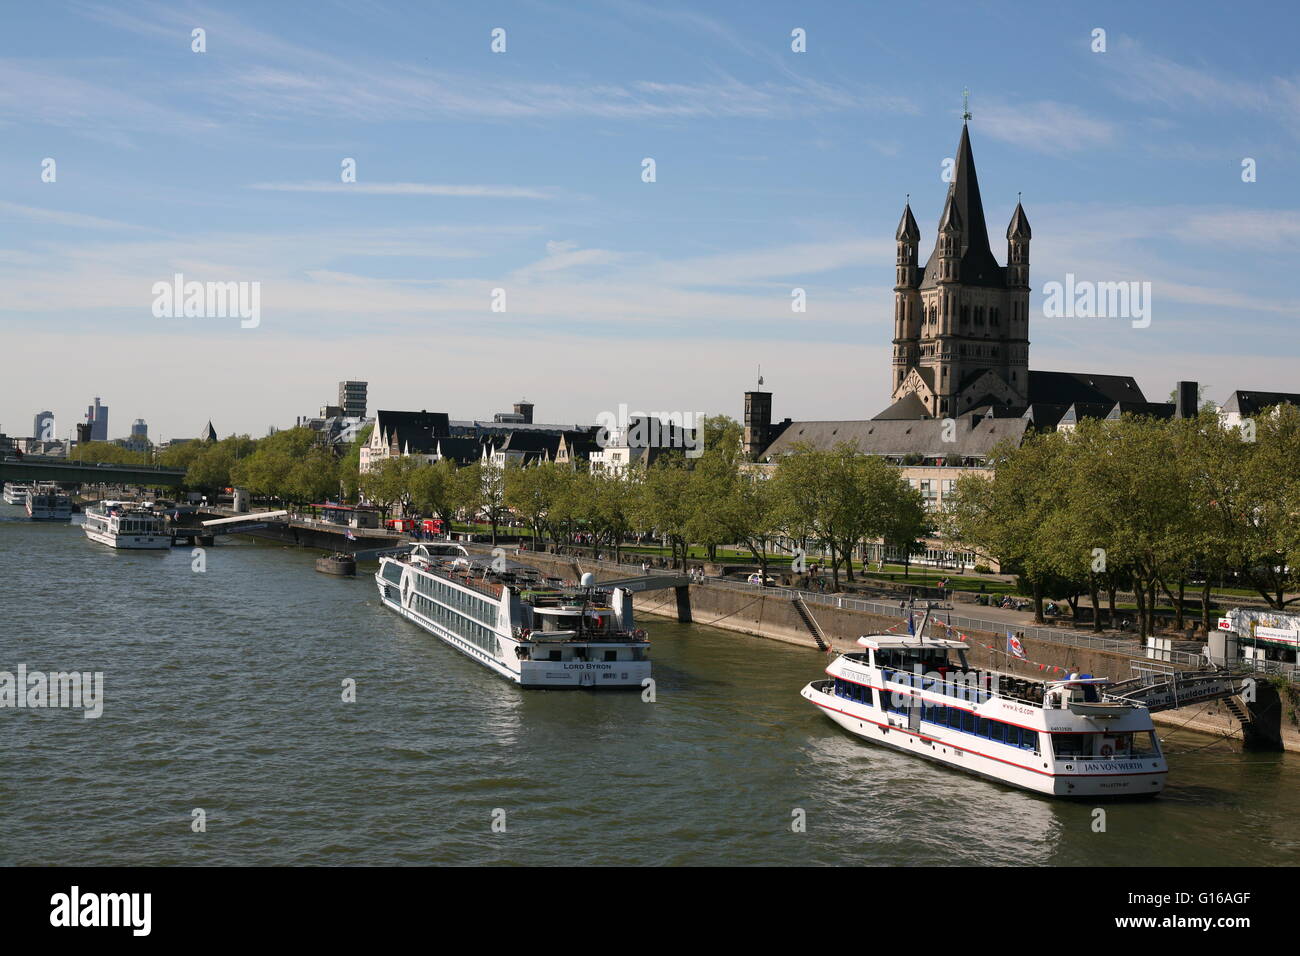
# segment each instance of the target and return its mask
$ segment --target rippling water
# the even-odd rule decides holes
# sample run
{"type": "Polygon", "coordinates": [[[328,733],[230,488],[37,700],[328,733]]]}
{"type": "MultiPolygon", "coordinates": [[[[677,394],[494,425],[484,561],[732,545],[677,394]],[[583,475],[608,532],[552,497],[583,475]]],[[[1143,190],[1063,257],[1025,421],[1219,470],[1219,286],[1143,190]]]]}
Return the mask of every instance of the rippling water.
{"type": "Polygon", "coordinates": [[[644,704],[637,693],[522,692],[379,606],[369,574],[342,580],[313,572],[314,553],[238,539],[207,550],[207,572],[192,572],[190,550],[124,554],[87,541],[76,526],[30,523],[19,508],[0,505],[0,669],[104,671],[104,716],[88,721],[77,711],[0,710],[0,864],[617,864],[969,864],[1200,865],[1300,863],[1300,764],[1295,755],[1239,754],[1196,734],[1173,734],[1169,789],[1155,801],[1108,806],[1106,833],[1092,832],[1092,807],[1033,796],[859,742],[843,733],[799,697],[800,686],[819,675],[823,660],[813,651],[701,627],[643,618],[653,638],[658,702],[644,704]],[[192,809],[206,810],[207,833],[191,832],[192,809]],[[346,677],[357,681],[357,703],[340,700],[346,677]],[[807,832],[790,830],[794,810],[806,812],[807,832]],[[496,809],[505,810],[505,833],[491,830],[496,809]]]}

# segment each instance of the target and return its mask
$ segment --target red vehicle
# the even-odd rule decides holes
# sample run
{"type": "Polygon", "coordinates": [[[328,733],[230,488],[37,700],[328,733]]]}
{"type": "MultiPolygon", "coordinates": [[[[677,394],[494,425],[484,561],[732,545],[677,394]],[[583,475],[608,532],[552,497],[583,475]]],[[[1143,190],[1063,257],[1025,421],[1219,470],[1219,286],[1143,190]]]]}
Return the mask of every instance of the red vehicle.
{"type": "Polygon", "coordinates": [[[441,519],[433,518],[427,518],[423,520],[421,530],[426,533],[440,535],[444,533],[444,524],[441,519]]]}
{"type": "Polygon", "coordinates": [[[409,532],[415,529],[415,520],[411,518],[393,518],[386,521],[385,525],[388,529],[400,532],[409,532]]]}

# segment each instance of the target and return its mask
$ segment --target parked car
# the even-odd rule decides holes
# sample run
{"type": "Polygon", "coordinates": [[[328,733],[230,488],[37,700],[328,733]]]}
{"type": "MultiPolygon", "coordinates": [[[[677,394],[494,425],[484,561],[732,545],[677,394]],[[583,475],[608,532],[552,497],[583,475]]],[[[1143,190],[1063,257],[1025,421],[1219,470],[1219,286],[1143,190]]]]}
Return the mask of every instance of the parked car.
{"type": "Polygon", "coordinates": [[[776,586],[777,582],[773,577],[769,576],[765,577],[759,572],[754,572],[747,579],[747,583],[771,587],[776,586]]]}

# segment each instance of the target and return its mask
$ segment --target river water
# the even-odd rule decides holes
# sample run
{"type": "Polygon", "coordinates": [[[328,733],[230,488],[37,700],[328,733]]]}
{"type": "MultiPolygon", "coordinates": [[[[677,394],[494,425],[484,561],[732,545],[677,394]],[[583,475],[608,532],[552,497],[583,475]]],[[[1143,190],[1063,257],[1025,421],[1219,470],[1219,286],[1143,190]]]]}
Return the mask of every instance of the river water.
{"type": "Polygon", "coordinates": [[[837,729],[798,695],[803,684],[819,676],[825,660],[814,651],[654,617],[641,619],[652,635],[658,699],[647,704],[638,693],[523,692],[381,607],[365,565],[356,580],[314,573],[312,552],[237,539],[206,549],[206,571],[196,572],[187,547],[159,553],[116,552],[88,541],[77,526],[27,522],[20,508],[0,505],[0,669],[101,671],[104,675],[103,715],[92,720],[73,710],[0,709],[0,864],[813,864],[1300,865],[1300,760],[1296,755],[1242,754],[1205,736],[1161,729],[1171,766],[1168,790],[1155,801],[1107,805],[1104,832],[1094,832],[1093,807],[1030,795],[860,742],[837,729]],[[356,702],[342,701],[344,680],[356,681],[356,702]],[[194,810],[202,810],[206,829],[195,833],[194,810]]]}

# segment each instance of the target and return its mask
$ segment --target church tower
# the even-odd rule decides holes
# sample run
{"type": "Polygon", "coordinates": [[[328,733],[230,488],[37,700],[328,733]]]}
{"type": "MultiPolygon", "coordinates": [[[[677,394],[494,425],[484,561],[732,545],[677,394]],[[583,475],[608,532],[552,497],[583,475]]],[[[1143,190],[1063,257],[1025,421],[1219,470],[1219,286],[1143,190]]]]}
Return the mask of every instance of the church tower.
{"type": "Polygon", "coordinates": [[[964,123],[934,248],[924,269],[917,268],[916,249],[920,236],[908,204],[895,236],[898,247],[892,380],[894,404],[881,417],[952,417],[990,405],[1024,406],[1028,401],[1028,255],[1030,228],[1022,206],[1017,206],[1008,230],[1008,266],[1000,266],[991,251],[967,124],[964,123]]]}

